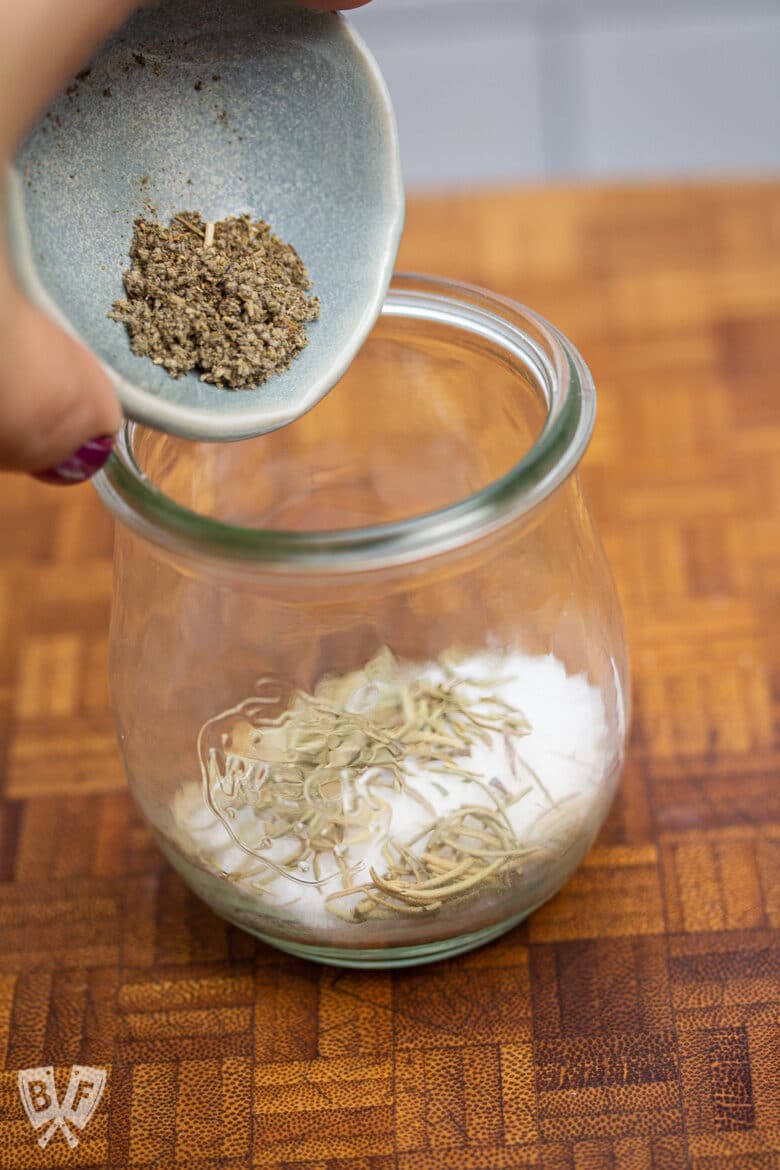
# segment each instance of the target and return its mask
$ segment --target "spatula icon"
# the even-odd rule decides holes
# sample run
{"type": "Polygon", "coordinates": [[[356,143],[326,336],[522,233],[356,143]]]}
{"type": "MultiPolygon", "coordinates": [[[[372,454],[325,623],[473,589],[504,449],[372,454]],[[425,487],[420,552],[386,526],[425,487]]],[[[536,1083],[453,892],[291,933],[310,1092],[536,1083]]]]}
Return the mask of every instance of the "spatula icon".
{"type": "Polygon", "coordinates": [[[39,1147],[45,1148],[59,1128],[71,1148],[76,1148],[79,1139],[69,1126],[83,1131],[97,1108],[105,1086],[106,1076],[105,1070],[88,1066],[73,1065],[71,1069],[70,1077],[63,1103],[59,1105],[53,1066],[21,1070],[18,1075],[19,1092],[24,1109],[35,1130],[47,1127],[38,1139],[39,1147]]]}

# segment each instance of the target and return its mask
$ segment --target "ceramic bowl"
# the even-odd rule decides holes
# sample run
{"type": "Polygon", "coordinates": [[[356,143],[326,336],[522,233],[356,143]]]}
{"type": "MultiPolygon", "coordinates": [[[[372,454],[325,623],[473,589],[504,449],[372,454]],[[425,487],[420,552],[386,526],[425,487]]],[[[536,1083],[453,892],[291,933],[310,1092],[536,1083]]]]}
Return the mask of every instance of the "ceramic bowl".
{"type": "Polygon", "coordinates": [[[394,117],[385,85],[374,61],[345,19],[278,0],[171,0],[137,12],[54,102],[23,143],[9,176],[8,223],[13,258],[22,284],[33,301],[84,341],[110,372],[127,415],[169,433],[203,439],[237,439],[277,428],[308,410],[339,380],[377,319],[391,277],[403,220],[403,194],[394,117]],[[202,383],[195,372],[175,380],[149,360],[132,354],[126,329],[106,316],[120,295],[136,216],[153,217],[166,224],[180,210],[198,210],[210,221],[244,213],[267,220],[282,239],[293,244],[306,264],[322,305],[321,318],[308,326],[309,344],[288,370],[255,389],[233,392],[202,383]]]}

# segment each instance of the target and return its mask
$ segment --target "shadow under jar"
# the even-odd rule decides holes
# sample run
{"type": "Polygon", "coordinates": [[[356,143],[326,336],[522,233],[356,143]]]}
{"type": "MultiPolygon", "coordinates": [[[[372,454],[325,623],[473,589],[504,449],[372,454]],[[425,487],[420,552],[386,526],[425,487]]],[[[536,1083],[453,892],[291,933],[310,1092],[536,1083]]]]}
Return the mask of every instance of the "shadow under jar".
{"type": "Polygon", "coordinates": [[[594,425],[595,390],[578,351],[552,326],[523,307],[470,287],[412,275],[395,279],[374,332],[340,385],[307,416],[273,434],[233,444],[195,444],[128,424],[96,488],[117,519],[110,681],[120,747],[132,791],[168,859],[194,891],[222,916],[286,952],[346,966],[379,967],[422,963],[473,948],[512,927],[559,889],[586,854],[606,815],[622,764],[628,714],[628,669],[621,616],[610,572],[574,472],[594,425]]]}

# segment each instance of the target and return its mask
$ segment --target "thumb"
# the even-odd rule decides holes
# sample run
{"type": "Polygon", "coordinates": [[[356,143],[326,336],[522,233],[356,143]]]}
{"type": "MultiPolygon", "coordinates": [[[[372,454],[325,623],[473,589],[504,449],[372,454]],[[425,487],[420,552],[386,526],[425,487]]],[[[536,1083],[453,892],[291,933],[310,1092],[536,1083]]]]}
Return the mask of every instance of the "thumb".
{"type": "Polygon", "coordinates": [[[370,2],[370,0],[298,0],[305,7],[322,10],[349,10],[361,7],[370,2]]]}
{"type": "Polygon", "coordinates": [[[94,356],[81,344],[35,309],[16,289],[8,289],[0,326],[0,351],[3,355],[0,367],[0,469],[45,473],[44,477],[58,482],[76,482],[90,477],[105,461],[110,450],[110,435],[119,425],[122,415],[113,387],[94,356]]]}

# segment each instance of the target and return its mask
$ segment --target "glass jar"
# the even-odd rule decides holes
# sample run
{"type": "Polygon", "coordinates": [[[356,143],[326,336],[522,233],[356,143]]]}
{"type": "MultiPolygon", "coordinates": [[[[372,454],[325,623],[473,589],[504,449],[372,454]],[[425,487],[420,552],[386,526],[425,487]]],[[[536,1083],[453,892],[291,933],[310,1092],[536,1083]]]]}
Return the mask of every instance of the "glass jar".
{"type": "Polygon", "coordinates": [[[128,424],[96,488],[117,519],[110,680],[120,747],[132,791],[171,864],[214,911],[284,951],[341,965],[375,967],[414,964],[466,951],[506,931],[557,891],[584,857],[606,816],[623,760],[628,704],[628,670],[622,621],[610,571],[575,474],[593,426],[595,397],[591,376],[576,349],[554,327],[523,307],[471,287],[419,276],[395,279],[375,330],[341,384],[307,416],[271,435],[232,444],[193,443],[128,424]]]}

